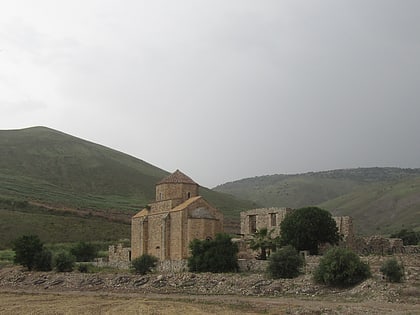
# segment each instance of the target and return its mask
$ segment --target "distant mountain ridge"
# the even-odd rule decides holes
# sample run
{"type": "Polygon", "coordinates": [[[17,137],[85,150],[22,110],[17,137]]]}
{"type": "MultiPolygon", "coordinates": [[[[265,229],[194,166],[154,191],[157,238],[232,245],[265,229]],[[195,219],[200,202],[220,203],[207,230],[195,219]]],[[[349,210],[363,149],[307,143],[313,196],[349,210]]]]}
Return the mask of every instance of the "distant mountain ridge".
{"type": "Polygon", "coordinates": [[[282,206],[297,208],[312,205],[319,205],[337,215],[350,215],[354,218],[358,231],[363,234],[388,233],[403,227],[411,227],[420,230],[420,186],[417,185],[420,180],[420,169],[408,169],[385,167],[345,169],[291,175],[273,175],[248,178],[228,183],[215,187],[214,190],[231,194],[239,198],[250,200],[265,206],[282,206]]]}
{"type": "MultiPolygon", "coordinates": [[[[49,215],[54,212],[55,217],[47,219],[56,224],[55,236],[63,227],[58,217],[64,213],[53,209],[66,209],[66,215],[85,215],[89,213],[96,217],[111,219],[125,225],[125,237],[129,228],[127,224],[131,215],[155,199],[155,184],[168,175],[168,172],[139,159],[106,147],[45,127],[33,127],[19,130],[0,130],[0,229],[19,230],[18,225],[25,220],[11,220],[11,213],[7,212],[13,210],[13,215],[20,213],[28,213],[33,210],[38,214],[49,215]],[[25,209],[19,208],[19,205],[25,205],[25,209]],[[126,216],[124,220],[116,219],[126,216]],[[4,222],[15,222],[8,225],[4,222]],[[26,206],[28,201],[32,206],[26,206]]],[[[239,217],[239,211],[256,206],[251,202],[239,200],[231,196],[201,187],[200,193],[224,213],[228,224],[230,219],[239,217]]],[[[30,229],[30,223],[27,222],[25,229],[30,229]]]]}

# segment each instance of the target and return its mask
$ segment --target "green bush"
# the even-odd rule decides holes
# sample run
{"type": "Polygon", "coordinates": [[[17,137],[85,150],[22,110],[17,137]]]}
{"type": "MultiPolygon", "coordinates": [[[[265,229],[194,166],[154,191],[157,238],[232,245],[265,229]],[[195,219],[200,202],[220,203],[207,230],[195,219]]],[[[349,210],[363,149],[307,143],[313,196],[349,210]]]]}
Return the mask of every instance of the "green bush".
{"type": "Polygon", "coordinates": [[[267,271],[270,276],[275,279],[284,278],[293,278],[298,276],[300,272],[299,269],[304,265],[304,260],[300,254],[291,246],[287,246],[282,248],[271,254],[269,258],[269,264],[267,268],[267,271]]]}
{"type": "Polygon", "coordinates": [[[143,275],[149,272],[157,265],[158,259],[155,257],[147,254],[143,254],[143,255],[139,257],[132,260],[131,265],[131,269],[132,269],[134,273],[143,275]]]}
{"type": "Polygon", "coordinates": [[[75,261],[75,257],[69,253],[65,251],[61,251],[56,254],[56,255],[54,259],[54,266],[58,272],[69,272],[73,271],[75,261]]]}
{"type": "Polygon", "coordinates": [[[96,256],[98,251],[95,245],[88,243],[82,242],[78,242],[72,249],[71,247],[70,253],[75,257],[78,262],[85,262],[92,261],[96,256]]]}
{"type": "Polygon", "coordinates": [[[319,265],[315,271],[314,278],[316,282],[334,286],[347,286],[356,284],[370,277],[370,270],[369,266],[361,261],[359,256],[349,250],[338,247],[333,247],[325,253],[325,254],[321,259],[319,265]]]}
{"type": "Polygon", "coordinates": [[[188,266],[190,271],[195,272],[211,272],[215,273],[222,272],[232,272],[238,270],[237,256],[238,250],[237,244],[232,243],[230,235],[225,234],[217,234],[215,240],[201,240],[195,239],[190,243],[191,255],[188,260],[188,266]]]}
{"type": "Polygon", "coordinates": [[[404,269],[402,264],[398,264],[398,262],[395,258],[391,258],[384,262],[380,269],[381,272],[386,278],[389,282],[401,282],[403,278],[404,274],[404,269]]]}
{"type": "Polygon", "coordinates": [[[13,245],[13,249],[15,253],[14,262],[23,266],[31,270],[35,269],[36,265],[37,265],[36,261],[36,257],[42,252],[43,248],[43,244],[40,240],[38,236],[34,235],[25,235],[20,237],[14,241],[13,245]]]}
{"type": "Polygon", "coordinates": [[[46,249],[42,249],[40,252],[35,255],[35,256],[34,270],[43,271],[51,271],[52,269],[52,252],[46,249]]]}

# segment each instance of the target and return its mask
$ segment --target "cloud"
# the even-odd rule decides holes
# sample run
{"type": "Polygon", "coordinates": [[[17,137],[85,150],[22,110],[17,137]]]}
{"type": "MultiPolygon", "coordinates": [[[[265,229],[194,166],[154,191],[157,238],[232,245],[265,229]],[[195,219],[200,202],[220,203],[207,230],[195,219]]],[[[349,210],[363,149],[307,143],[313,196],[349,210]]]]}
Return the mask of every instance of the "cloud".
{"type": "Polygon", "coordinates": [[[419,167],[420,150],[414,140],[420,129],[415,119],[420,115],[418,84],[420,80],[419,2],[408,0],[403,4],[392,1],[263,1],[161,1],[69,1],[18,1],[0,3],[0,85],[3,114],[0,120],[2,126],[19,127],[23,124],[46,125],[129,153],[170,171],[180,168],[201,183],[210,186],[229,180],[264,174],[298,172],[314,170],[382,164],[419,167]]]}

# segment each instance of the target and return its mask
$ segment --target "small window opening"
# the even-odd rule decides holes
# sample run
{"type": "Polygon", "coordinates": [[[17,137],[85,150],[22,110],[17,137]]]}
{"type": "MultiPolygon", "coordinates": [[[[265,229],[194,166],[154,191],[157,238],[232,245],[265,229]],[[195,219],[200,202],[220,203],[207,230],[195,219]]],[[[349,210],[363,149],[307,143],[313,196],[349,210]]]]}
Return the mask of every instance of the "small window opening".
{"type": "Polygon", "coordinates": [[[276,213],[271,213],[270,216],[271,226],[275,226],[277,225],[276,218],[276,213]]]}
{"type": "Polygon", "coordinates": [[[252,234],[257,232],[256,223],[256,215],[250,215],[249,218],[249,232],[252,234]]]}
{"type": "Polygon", "coordinates": [[[187,195],[188,200],[191,196],[191,193],[189,191],[187,194],[187,195]]]}

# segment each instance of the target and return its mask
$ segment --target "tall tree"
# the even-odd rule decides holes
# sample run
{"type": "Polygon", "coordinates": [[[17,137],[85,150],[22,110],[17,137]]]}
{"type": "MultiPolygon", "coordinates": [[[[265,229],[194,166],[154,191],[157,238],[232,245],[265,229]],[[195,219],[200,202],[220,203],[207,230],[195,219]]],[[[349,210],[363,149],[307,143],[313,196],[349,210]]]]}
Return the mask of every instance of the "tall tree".
{"type": "Polygon", "coordinates": [[[335,222],[331,215],[328,211],[315,207],[307,207],[305,208],[298,209],[286,215],[285,219],[280,223],[281,233],[281,242],[285,245],[292,245],[298,250],[309,250],[311,254],[318,254],[318,246],[323,243],[338,244],[339,240],[338,230],[335,222]]]}

